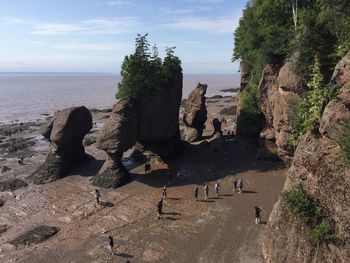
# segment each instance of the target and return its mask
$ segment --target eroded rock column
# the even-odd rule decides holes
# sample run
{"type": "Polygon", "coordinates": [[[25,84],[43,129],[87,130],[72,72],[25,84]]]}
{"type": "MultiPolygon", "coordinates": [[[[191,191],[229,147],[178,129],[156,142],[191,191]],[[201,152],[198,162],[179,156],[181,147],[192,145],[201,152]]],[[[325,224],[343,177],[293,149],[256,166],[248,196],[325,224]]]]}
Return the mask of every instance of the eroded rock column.
{"type": "Polygon", "coordinates": [[[184,110],[183,122],[185,123],[185,140],[188,142],[193,142],[201,139],[203,131],[205,127],[204,125],[207,119],[207,110],[205,104],[206,100],[205,96],[207,88],[207,84],[198,83],[197,87],[190,93],[188,98],[185,103],[184,110]]]}
{"type": "Polygon", "coordinates": [[[48,183],[49,182],[54,181],[63,177],[67,169],[83,161],[88,159],[88,155],[85,152],[82,142],[84,137],[92,128],[92,117],[90,112],[86,107],[83,106],[79,107],[75,107],[64,109],[55,113],[52,119],[45,124],[42,129],[42,134],[50,143],[50,151],[43,165],[42,165],[28,178],[36,184],[48,183]]]}

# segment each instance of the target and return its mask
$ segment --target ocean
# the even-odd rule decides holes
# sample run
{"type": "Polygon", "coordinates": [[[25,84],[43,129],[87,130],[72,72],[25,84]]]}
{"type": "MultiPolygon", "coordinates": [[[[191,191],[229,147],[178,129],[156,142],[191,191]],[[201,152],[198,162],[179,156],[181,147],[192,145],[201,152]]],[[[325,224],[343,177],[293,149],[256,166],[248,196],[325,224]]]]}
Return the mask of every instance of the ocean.
{"type": "MultiPolygon", "coordinates": [[[[115,96],[117,84],[120,80],[120,75],[96,74],[65,74],[0,74],[0,124],[15,122],[21,122],[36,121],[44,119],[49,115],[60,109],[68,107],[85,105],[88,108],[95,108],[102,109],[111,107],[116,102],[115,96]]],[[[232,93],[226,93],[219,91],[223,89],[236,88],[239,86],[239,74],[233,74],[231,75],[184,75],[183,86],[183,98],[186,98],[199,82],[208,84],[207,96],[220,95],[232,95],[232,93]]]]}

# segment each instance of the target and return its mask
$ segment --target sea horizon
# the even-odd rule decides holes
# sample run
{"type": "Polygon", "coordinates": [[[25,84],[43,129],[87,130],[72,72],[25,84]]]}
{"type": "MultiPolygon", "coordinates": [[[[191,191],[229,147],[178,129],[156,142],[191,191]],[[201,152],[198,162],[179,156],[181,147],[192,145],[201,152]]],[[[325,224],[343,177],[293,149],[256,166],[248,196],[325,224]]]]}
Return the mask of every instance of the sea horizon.
{"type": "MultiPolygon", "coordinates": [[[[0,72],[0,96],[6,98],[0,106],[0,124],[7,124],[13,121],[27,122],[44,120],[47,115],[51,115],[56,111],[64,108],[83,105],[89,108],[105,109],[111,107],[116,102],[115,95],[117,90],[117,86],[121,78],[119,74],[106,73],[72,72],[0,72]]],[[[208,83],[207,98],[216,95],[229,96],[234,94],[231,92],[222,92],[221,90],[236,88],[239,86],[239,74],[184,74],[183,81],[183,99],[187,98],[190,92],[196,87],[197,83],[208,83]]]]}

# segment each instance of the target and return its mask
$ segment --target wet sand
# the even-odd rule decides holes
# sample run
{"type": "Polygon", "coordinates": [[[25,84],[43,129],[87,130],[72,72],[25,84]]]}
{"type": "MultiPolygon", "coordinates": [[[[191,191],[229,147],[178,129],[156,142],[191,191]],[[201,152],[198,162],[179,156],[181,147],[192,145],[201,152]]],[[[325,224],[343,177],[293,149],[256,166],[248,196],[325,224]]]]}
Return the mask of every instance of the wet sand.
{"type": "MultiPolygon", "coordinates": [[[[1,192],[0,197],[5,200],[4,206],[0,208],[0,225],[8,225],[8,230],[0,236],[0,262],[7,262],[102,262],[188,262],[263,262],[260,241],[265,225],[254,225],[254,205],[261,205],[263,210],[262,218],[265,223],[283,186],[285,179],[285,169],[282,164],[256,160],[256,148],[248,143],[243,145],[232,138],[227,138],[226,142],[220,145],[218,153],[214,155],[214,142],[195,143],[188,147],[185,154],[168,165],[160,163],[152,163],[152,173],[145,175],[143,165],[138,166],[131,170],[134,181],[122,187],[112,190],[100,189],[102,205],[96,205],[94,198],[94,188],[90,183],[90,179],[101,167],[106,156],[92,144],[85,149],[97,159],[71,171],[68,177],[49,184],[37,186],[33,185],[13,191],[1,192]],[[57,226],[61,229],[56,235],[42,243],[16,248],[8,243],[14,238],[38,225],[48,225],[57,226]],[[180,182],[173,181],[168,187],[168,196],[164,205],[164,218],[159,221],[156,217],[156,204],[160,197],[163,185],[168,181],[167,172],[173,173],[173,179],[180,168],[183,175],[180,182]],[[243,194],[233,193],[232,179],[242,178],[245,185],[243,194]],[[110,255],[106,236],[113,235],[116,245],[116,255],[110,255]],[[202,201],[204,182],[210,183],[210,199],[206,202],[202,201]],[[222,185],[220,198],[215,198],[213,188],[216,179],[222,185]],[[200,202],[194,202],[193,189],[198,184],[200,188],[200,202]]],[[[47,152],[47,144],[41,140],[36,145],[27,147],[33,154],[25,160],[25,165],[18,165],[16,159],[1,158],[1,165],[7,165],[11,170],[4,173],[0,178],[18,178],[23,179],[38,167],[44,159],[47,152]]],[[[208,121],[205,135],[210,135],[210,120],[218,113],[220,108],[231,106],[234,98],[222,98],[215,102],[208,102],[208,121]]],[[[94,119],[97,123],[96,133],[109,113],[94,113],[94,119]]],[[[224,116],[228,121],[223,130],[231,130],[234,126],[235,116],[224,116]]],[[[34,135],[38,133],[38,127],[33,130],[34,135]]]]}

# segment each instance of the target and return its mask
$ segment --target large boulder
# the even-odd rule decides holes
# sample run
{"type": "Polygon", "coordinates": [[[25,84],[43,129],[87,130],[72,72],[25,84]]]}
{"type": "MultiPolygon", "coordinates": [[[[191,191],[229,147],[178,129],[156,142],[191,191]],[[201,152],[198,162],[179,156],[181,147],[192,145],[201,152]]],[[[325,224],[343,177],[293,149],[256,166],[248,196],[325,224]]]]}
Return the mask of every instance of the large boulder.
{"type": "MultiPolygon", "coordinates": [[[[312,243],[309,238],[310,234],[308,229],[297,216],[293,215],[291,211],[281,197],[275,205],[269,219],[266,229],[263,242],[263,252],[266,262],[282,262],[291,263],[314,262],[350,262],[350,239],[349,232],[350,212],[349,208],[350,198],[350,168],[343,164],[344,156],[340,146],[341,135],[348,126],[350,119],[350,110],[348,102],[350,78],[349,67],[343,67],[348,59],[348,54],[337,66],[332,81],[334,88],[339,89],[341,94],[339,98],[329,102],[324,111],[320,123],[320,129],[316,132],[309,132],[302,137],[296,149],[292,165],[288,171],[284,191],[289,191],[294,185],[300,185],[313,200],[317,200],[326,212],[327,220],[331,221],[331,226],[337,240],[333,242],[324,242],[312,243]]],[[[322,235],[322,229],[318,229],[318,233],[322,235]]]]}
{"type": "Polygon", "coordinates": [[[46,159],[45,163],[41,166],[28,178],[37,184],[40,184],[50,182],[59,179],[63,177],[67,169],[89,158],[85,152],[82,142],[84,137],[92,128],[92,118],[91,114],[87,108],[83,106],[80,107],[75,107],[64,109],[55,113],[52,119],[45,124],[42,129],[42,134],[50,143],[50,151],[46,159]]]}
{"type": "Polygon", "coordinates": [[[205,127],[205,123],[207,119],[206,99],[205,96],[207,88],[207,85],[205,84],[198,83],[197,87],[189,94],[188,98],[185,103],[184,110],[183,121],[186,125],[185,132],[185,140],[188,142],[193,142],[197,140],[201,139],[203,131],[205,127]]]}
{"type": "Polygon", "coordinates": [[[98,173],[93,179],[93,183],[94,185],[106,188],[115,188],[127,182],[131,178],[127,170],[121,162],[121,160],[123,153],[133,146],[136,142],[137,136],[137,113],[131,102],[126,100],[119,100],[113,107],[111,115],[99,133],[97,140],[96,146],[100,149],[104,150],[108,154],[108,158],[103,166],[98,173]]]}

